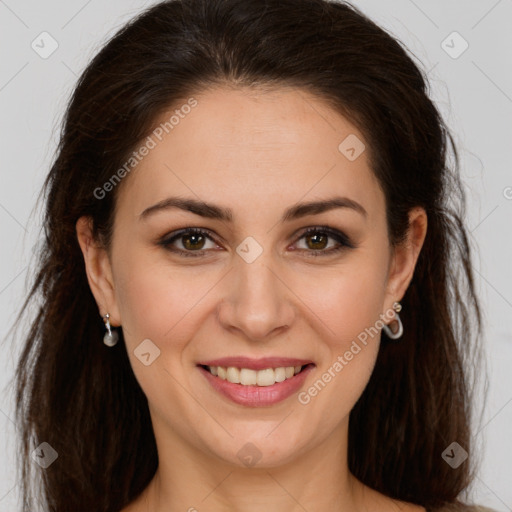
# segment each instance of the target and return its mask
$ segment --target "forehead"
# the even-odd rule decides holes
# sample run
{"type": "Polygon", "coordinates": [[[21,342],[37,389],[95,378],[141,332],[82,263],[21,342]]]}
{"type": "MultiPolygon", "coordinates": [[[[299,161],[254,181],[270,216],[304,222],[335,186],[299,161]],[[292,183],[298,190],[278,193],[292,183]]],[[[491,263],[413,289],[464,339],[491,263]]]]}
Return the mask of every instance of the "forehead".
{"type": "Polygon", "coordinates": [[[127,208],[132,215],[137,215],[150,205],[170,195],[191,197],[228,206],[234,211],[234,221],[238,213],[252,215],[263,208],[278,211],[296,202],[342,195],[364,204],[370,215],[379,213],[384,207],[383,195],[370,167],[364,137],[352,123],[321,100],[301,90],[287,88],[262,91],[243,89],[229,89],[220,87],[192,96],[197,103],[191,108],[179,108],[187,104],[187,98],[175,104],[155,121],[152,148],[141,160],[128,178],[119,200],[119,209],[127,208]]]}

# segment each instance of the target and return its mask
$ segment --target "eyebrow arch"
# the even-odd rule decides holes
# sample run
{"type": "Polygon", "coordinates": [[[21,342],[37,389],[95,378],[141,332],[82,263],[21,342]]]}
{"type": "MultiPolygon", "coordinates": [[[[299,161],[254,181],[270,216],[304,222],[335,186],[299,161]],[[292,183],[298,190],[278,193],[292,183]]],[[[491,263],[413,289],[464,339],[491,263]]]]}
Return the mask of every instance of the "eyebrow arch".
{"type": "MultiPolygon", "coordinates": [[[[151,215],[157,212],[174,208],[178,208],[193,213],[202,217],[214,219],[229,222],[233,222],[233,213],[231,209],[218,206],[214,204],[205,202],[190,198],[169,197],[147,208],[139,215],[139,220],[147,219],[151,215]]],[[[297,204],[287,209],[281,218],[281,222],[296,220],[305,216],[319,214],[337,208],[348,208],[360,213],[366,220],[368,216],[367,212],[362,205],[351,199],[344,197],[334,197],[326,200],[316,201],[297,204]]]]}

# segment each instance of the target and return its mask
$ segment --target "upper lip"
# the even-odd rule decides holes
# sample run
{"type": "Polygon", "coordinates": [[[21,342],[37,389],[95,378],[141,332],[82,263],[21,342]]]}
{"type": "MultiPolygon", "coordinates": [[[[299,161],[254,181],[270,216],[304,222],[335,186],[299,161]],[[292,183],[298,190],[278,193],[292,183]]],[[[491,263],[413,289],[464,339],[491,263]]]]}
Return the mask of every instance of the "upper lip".
{"type": "Polygon", "coordinates": [[[229,357],[216,359],[197,363],[198,365],[207,366],[233,367],[240,368],[244,368],[256,370],[261,370],[270,368],[303,366],[314,362],[310,360],[294,358],[278,357],[266,357],[258,359],[255,359],[242,356],[236,356],[234,357],[229,357]]]}

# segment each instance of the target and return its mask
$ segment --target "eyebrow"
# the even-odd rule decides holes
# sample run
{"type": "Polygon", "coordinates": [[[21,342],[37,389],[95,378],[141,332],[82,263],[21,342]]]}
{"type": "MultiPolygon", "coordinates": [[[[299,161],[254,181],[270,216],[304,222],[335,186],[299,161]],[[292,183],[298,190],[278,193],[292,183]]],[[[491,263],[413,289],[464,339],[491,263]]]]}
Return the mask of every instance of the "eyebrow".
{"type": "MultiPolygon", "coordinates": [[[[191,198],[169,197],[145,209],[139,216],[139,220],[143,220],[158,212],[176,208],[193,213],[199,216],[228,222],[232,222],[234,217],[231,209],[223,207],[191,198]]],[[[310,215],[320,214],[327,211],[338,208],[344,208],[353,210],[359,213],[366,219],[368,216],[367,212],[361,204],[347,197],[335,197],[325,200],[297,204],[285,210],[280,222],[292,221],[310,215]]]]}

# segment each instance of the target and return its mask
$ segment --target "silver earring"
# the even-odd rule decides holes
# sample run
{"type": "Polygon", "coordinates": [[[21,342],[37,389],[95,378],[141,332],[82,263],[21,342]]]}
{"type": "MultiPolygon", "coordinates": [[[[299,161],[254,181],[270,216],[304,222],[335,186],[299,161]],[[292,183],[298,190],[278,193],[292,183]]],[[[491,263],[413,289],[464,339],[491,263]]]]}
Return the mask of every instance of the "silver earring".
{"type": "Polygon", "coordinates": [[[104,336],[103,340],[106,346],[112,347],[117,344],[118,338],[118,332],[114,330],[113,332],[110,325],[109,317],[110,319],[110,315],[108,313],[104,315],[104,321],[107,331],[104,336]]]}
{"type": "Polygon", "coordinates": [[[384,325],[383,328],[388,338],[395,340],[401,337],[403,333],[403,325],[400,318],[398,313],[401,311],[402,307],[398,301],[393,304],[393,308],[395,312],[395,317],[390,325],[396,322],[396,326],[393,330],[389,325],[384,325]]]}

